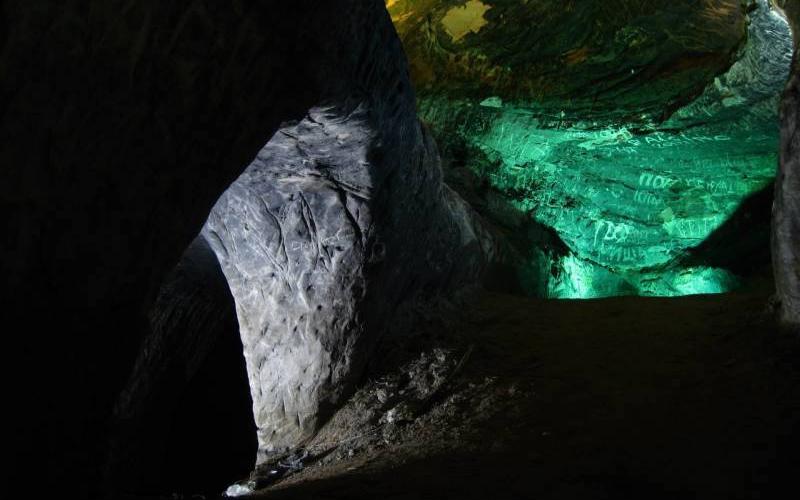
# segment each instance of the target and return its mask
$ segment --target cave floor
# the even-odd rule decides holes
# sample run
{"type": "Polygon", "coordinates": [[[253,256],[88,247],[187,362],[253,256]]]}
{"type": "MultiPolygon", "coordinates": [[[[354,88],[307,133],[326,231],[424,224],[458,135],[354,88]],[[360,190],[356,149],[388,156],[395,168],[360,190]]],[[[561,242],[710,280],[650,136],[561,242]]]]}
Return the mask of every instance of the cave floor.
{"type": "Polygon", "coordinates": [[[793,483],[800,463],[800,341],[774,330],[767,310],[768,286],[763,284],[751,292],[677,298],[620,298],[582,301],[546,301],[489,293],[420,328],[421,346],[449,346],[460,363],[444,386],[406,418],[387,423],[386,412],[368,388],[361,390],[345,414],[321,433],[342,443],[326,449],[323,458],[259,494],[267,498],[397,499],[414,498],[539,498],[543,499],[664,498],[783,498],[782,488],[793,483]]]}

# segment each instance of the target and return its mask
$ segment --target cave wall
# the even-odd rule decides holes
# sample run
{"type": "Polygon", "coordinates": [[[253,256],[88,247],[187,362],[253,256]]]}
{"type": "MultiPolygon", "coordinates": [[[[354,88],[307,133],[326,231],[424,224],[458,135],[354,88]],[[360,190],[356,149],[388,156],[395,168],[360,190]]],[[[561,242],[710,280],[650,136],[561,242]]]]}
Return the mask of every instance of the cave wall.
{"type": "MultiPolygon", "coordinates": [[[[10,1],[2,3],[0,53],[2,130],[0,199],[4,212],[3,223],[2,298],[13,333],[6,366],[12,376],[11,398],[14,408],[9,453],[16,457],[8,476],[13,484],[57,485],[80,497],[96,492],[111,408],[135,360],[140,341],[149,329],[146,313],[166,275],[201,228],[213,204],[285,120],[301,118],[314,105],[358,89],[398,83],[375,70],[400,52],[376,46],[395,35],[381,1],[312,2],[237,1],[218,6],[190,1],[10,1]]],[[[405,72],[402,62],[395,63],[396,72],[405,72]]]]}
{"type": "Polygon", "coordinates": [[[747,20],[741,0],[705,0],[694,2],[678,2],[667,0],[612,0],[601,2],[543,0],[539,1],[449,0],[385,0],[409,56],[412,78],[420,93],[446,96],[459,99],[496,96],[505,101],[519,101],[557,113],[563,110],[584,115],[613,114],[622,117],[651,113],[659,115],[686,102],[704,89],[710,79],[726,70],[745,37],[747,20]]]}
{"type": "Polygon", "coordinates": [[[772,236],[773,265],[781,320],[789,328],[800,331],[800,131],[798,127],[800,108],[800,54],[797,35],[800,31],[800,2],[789,0],[778,3],[784,10],[792,25],[795,35],[795,52],[791,77],[784,92],[781,108],[781,138],[780,163],[776,185],[773,213],[772,236]]]}
{"type": "MultiPolygon", "coordinates": [[[[8,0],[0,8],[0,108],[2,123],[0,202],[3,208],[2,297],[10,340],[6,352],[10,401],[14,406],[7,451],[14,459],[7,478],[18,488],[58,486],[79,497],[91,494],[99,481],[97,472],[112,404],[133,365],[140,341],[149,328],[146,313],[164,278],[202,226],[213,204],[286,119],[301,119],[311,107],[371,82],[379,85],[397,82],[375,78],[371,58],[395,57],[373,45],[393,32],[378,1],[233,2],[220,7],[198,2],[8,0]]],[[[784,117],[784,179],[777,188],[796,200],[792,179],[797,134],[787,134],[793,116],[791,104],[784,117]]],[[[728,55],[737,42],[729,37],[719,53],[728,55]]],[[[797,216],[787,216],[791,236],[796,235],[797,216]]],[[[781,287],[786,297],[796,290],[796,281],[781,287]]],[[[794,207],[783,201],[777,209],[796,214],[794,207]]],[[[796,12],[796,2],[786,2],[786,12],[796,12]]],[[[733,30],[744,27],[736,13],[733,30]]],[[[788,272],[798,269],[793,256],[788,272]]]]}
{"type": "Polygon", "coordinates": [[[550,2],[435,2],[396,0],[387,2],[409,55],[420,104],[420,116],[429,124],[443,151],[447,181],[508,236],[517,252],[515,269],[522,288],[531,295],[558,298],[581,298],[626,295],[676,295],[725,292],[742,286],[754,274],[768,272],[769,201],[762,203],[763,193],[771,193],[780,142],[777,108],[791,65],[792,37],[786,20],[764,0],[750,1],[568,3],[563,9],[550,2]],[[518,19],[531,19],[529,30],[518,19]]]}

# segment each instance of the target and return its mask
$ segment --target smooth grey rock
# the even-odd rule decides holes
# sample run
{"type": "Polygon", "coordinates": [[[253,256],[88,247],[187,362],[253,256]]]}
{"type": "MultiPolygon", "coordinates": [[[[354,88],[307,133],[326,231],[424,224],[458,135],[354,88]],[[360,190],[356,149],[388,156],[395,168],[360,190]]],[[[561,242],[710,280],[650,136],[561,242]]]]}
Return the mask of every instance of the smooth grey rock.
{"type": "Polygon", "coordinates": [[[421,293],[441,293],[477,281],[494,252],[493,243],[464,202],[443,184],[435,145],[416,118],[411,88],[403,79],[392,99],[350,98],[338,104],[312,109],[301,122],[283,126],[215,206],[202,233],[216,252],[235,298],[259,438],[259,462],[305,442],[352,390],[378,338],[391,322],[394,309],[402,302],[421,293]]]}

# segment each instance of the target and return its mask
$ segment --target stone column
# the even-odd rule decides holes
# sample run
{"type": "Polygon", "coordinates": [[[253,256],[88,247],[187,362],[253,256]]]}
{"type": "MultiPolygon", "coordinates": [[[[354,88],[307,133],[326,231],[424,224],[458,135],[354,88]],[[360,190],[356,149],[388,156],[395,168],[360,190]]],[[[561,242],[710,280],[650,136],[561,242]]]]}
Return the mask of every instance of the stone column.
{"type": "Polygon", "coordinates": [[[800,331],[800,129],[798,123],[800,116],[800,62],[798,62],[797,38],[800,25],[800,3],[796,0],[787,0],[780,3],[792,25],[795,36],[795,53],[791,76],[783,97],[781,108],[781,137],[780,162],[773,209],[772,250],[777,296],[780,302],[780,321],[789,328],[800,331]]]}

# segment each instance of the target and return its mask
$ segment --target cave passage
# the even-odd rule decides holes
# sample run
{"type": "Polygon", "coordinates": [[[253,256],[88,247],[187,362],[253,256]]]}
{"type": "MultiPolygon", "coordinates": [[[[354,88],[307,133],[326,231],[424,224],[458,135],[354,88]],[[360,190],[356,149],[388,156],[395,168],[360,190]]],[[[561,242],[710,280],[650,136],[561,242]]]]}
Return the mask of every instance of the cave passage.
{"type": "MultiPolygon", "coordinates": [[[[778,100],[789,74],[793,47],[790,27],[781,13],[758,0],[746,25],[747,35],[732,57],[735,62],[709,81],[699,96],[667,106],[672,89],[660,87],[652,68],[637,64],[637,48],[648,43],[646,30],[614,35],[615,44],[622,35],[639,39],[624,42],[615,57],[623,62],[615,78],[616,87],[596,90],[601,96],[582,104],[562,82],[565,99],[520,97],[519,87],[510,92],[502,77],[487,85],[496,67],[478,75],[459,76],[438,87],[423,83],[419,91],[420,116],[430,125],[446,156],[467,173],[451,168],[449,181],[487,217],[511,233],[522,232],[521,257],[515,269],[526,294],[549,298],[593,298],[619,295],[676,296],[730,291],[741,285],[747,270],[734,269],[718,254],[740,252],[740,261],[764,262],[766,267],[772,184],[778,160],[778,100]],[[737,216],[748,221],[726,228],[726,223],[737,216]],[[724,242],[711,250],[710,240],[724,242]],[[459,182],[466,174],[476,179],[459,182]],[[753,248],[761,248],[758,256],[752,256],[753,248]]],[[[505,53],[519,48],[514,36],[524,40],[526,34],[510,33],[502,46],[503,15],[511,14],[499,7],[486,10],[472,1],[463,7],[440,4],[441,27],[428,28],[426,36],[412,18],[424,7],[414,7],[413,2],[392,1],[387,4],[409,48],[412,68],[417,67],[417,81],[426,79],[425,58],[436,60],[440,52],[448,51],[453,62],[447,72],[468,71],[458,64],[459,59],[485,61],[486,54],[508,64],[511,55],[505,53]],[[464,26],[454,37],[453,19],[460,11],[464,26]]],[[[568,51],[564,67],[583,63],[592,49],[568,51]]],[[[577,69],[565,76],[575,80],[583,76],[577,69]]],[[[678,80],[685,84],[688,72],[679,73],[678,80]]]]}

